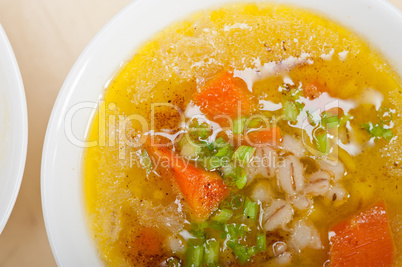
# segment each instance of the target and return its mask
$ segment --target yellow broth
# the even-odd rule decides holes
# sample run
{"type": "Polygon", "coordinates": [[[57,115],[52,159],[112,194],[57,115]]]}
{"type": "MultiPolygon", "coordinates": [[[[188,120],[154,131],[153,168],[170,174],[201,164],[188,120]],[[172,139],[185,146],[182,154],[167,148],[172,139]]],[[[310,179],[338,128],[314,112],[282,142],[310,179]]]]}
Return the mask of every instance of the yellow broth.
{"type": "MultiPolygon", "coordinates": [[[[207,81],[223,69],[243,70],[254,67],[256,58],[263,64],[269,62],[278,62],[291,56],[298,57],[303,53],[310,53],[313,64],[304,64],[291,69],[287,74],[296,84],[318,81],[324,84],[330,96],[342,99],[357,99],[366,88],[373,88],[384,96],[382,107],[395,109],[393,133],[397,137],[388,142],[376,139],[373,146],[366,145],[360,155],[347,157],[353,162],[346,164],[347,173],[342,182],[350,197],[339,206],[319,197],[315,200],[313,210],[308,216],[320,233],[324,248],[320,250],[306,249],[293,257],[291,266],[322,266],[329,258],[328,230],[331,225],[368,207],[380,199],[385,199],[396,250],[396,265],[402,264],[402,211],[399,205],[402,201],[402,185],[400,179],[402,172],[400,157],[402,151],[400,110],[402,99],[402,90],[400,81],[387,63],[363,40],[353,33],[334,22],[312,12],[288,6],[261,4],[240,4],[223,7],[217,10],[200,12],[185,20],[168,27],[138,49],[134,57],[121,69],[105,92],[99,111],[93,119],[88,140],[98,140],[98,146],[87,148],[84,157],[84,185],[89,227],[94,238],[101,257],[108,266],[156,266],[156,262],[161,262],[174,255],[164,247],[164,237],[170,233],[166,228],[150,227],[158,234],[145,237],[161,248],[158,252],[146,250],[139,233],[143,227],[141,221],[145,221],[148,226],[155,226],[167,209],[173,212],[178,193],[168,177],[161,177],[152,172],[149,176],[140,165],[135,164],[142,147],[129,147],[122,135],[129,140],[137,138],[142,131],[141,124],[134,120],[124,129],[118,129],[123,117],[136,113],[150,123],[152,103],[170,103],[184,111],[195,93],[207,81]],[[330,60],[325,60],[320,56],[331,53],[332,48],[334,52],[330,60]],[[338,54],[348,50],[346,60],[338,54]]],[[[277,75],[254,83],[253,93],[257,98],[279,103],[281,95],[278,89],[283,83],[283,75],[277,75]]],[[[180,117],[171,108],[155,107],[155,132],[170,128],[174,132],[179,129],[180,117]]],[[[377,113],[372,105],[361,105],[351,111],[356,125],[376,120],[377,113]]],[[[230,251],[219,254],[223,266],[229,266],[236,261],[230,251]]],[[[257,255],[248,265],[253,266],[260,262],[266,262],[266,267],[274,263],[257,255]]],[[[300,130],[285,125],[281,130],[291,135],[300,135],[300,130]]],[[[177,214],[182,222],[192,219],[185,211],[177,214]]],[[[258,179],[241,191],[247,196],[258,179]]],[[[361,130],[362,142],[368,142],[369,136],[361,130]]],[[[190,227],[188,223],[184,223],[186,230],[190,227]]]]}

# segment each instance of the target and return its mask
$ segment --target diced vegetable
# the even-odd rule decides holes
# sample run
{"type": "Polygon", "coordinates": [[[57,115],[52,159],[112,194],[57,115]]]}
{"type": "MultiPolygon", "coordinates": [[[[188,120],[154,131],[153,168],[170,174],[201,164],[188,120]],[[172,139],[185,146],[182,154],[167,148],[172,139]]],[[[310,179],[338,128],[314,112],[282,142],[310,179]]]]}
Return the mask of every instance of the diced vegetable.
{"type": "Polygon", "coordinates": [[[250,247],[247,249],[247,251],[248,255],[252,257],[253,256],[258,253],[258,251],[256,247],[254,246],[250,247]]]}
{"type": "Polygon", "coordinates": [[[244,225],[242,225],[233,223],[231,224],[227,224],[225,225],[225,229],[226,239],[233,242],[237,242],[238,241],[237,239],[244,236],[246,231],[248,231],[247,227],[244,225]]]}
{"type": "Polygon", "coordinates": [[[188,131],[191,137],[195,140],[205,140],[210,136],[212,132],[211,127],[208,123],[204,122],[200,123],[199,122],[198,120],[194,120],[190,123],[188,131]]]}
{"type": "Polygon", "coordinates": [[[249,163],[253,156],[255,151],[255,148],[248,146],[243,145],[238,148],[237,149],[232,156],[232,159],[243,166],[245,166],[249,163]]]}
{"type": "Polygon", "coordinates": [[[327,154],[329,151],[329,145],[328,134],[325,132],[321,133],[315,134],[314,139],[316,147],[319,152],[323,154],[327,154]]]}
{"type": "Polygon", "coordinates": [[[243,134],[244,129],[246,120],[247,120],[246,117],[242,116],[240,117],[239,117],[234,120],[233,121],[233,134],[243,134]]]}
{"type": "Polygon", "coordinates": [[[259,207],[257,203],[252,201],[247,197],[245,201],[245,205],[243,214],[248,218],[254,220],[257,218],[258,210],[259,207]]]}
{"type": "Polygon", "coordinates": [[[246,139],[251,146],[266,145],[276,146],[280,143],[282,138],[281,135],[280,129],[277,127],[273,127],[273,128],[265,130],[257,131],[255,131],[247,133],[246,139]]]}
{"type": "Polygon", "coordinates": [[[240,262],[242,264],[246,263],[251,258],[249,254],[248,253],[248,247],[242,244],[237,244],[233,242],[228,242],[228,247],[232,249],[233,252],[237,258],[240,262]]]}
{"type": "Polygon", "coordinates": [[[242,189],[246,186],[247,182],[247,175],[244,169],[242,168],[237,168],[236,177],[235,183],[238,189],[242,189]]]}
{"type": "Polygon", "coordinates": [[[200,239],[190,239],[188,240],[186,258],[187,259],[186,266],[189,267],[198,267],[202,266],[202,263],[204,255],[203,241],[200,239]]]}
{"type": "Polygon", "coordinates": [[[181,148],[180,155],[188,159],[194,159],[198,157],[202,149],[201,146],[197,145],[195,142],[190,140],[191,141],[184,141],[181,148]]]}
{"type": "Polygon", "coordinates": [[[215,172],[210,172],[196,166],[178,156],[177,154],[165,147],[155,148],[157,147],[148,147],[147,149],[149,154],[156,158],[161,168],[171,174],[179,187],[189,207],[192,209],[193,213],[198,220],[205,220],[217,207],[222,200],[228,195],[229,191],[223,180],[221,179],[220,175],[215,172]]]}
{"type": "Polygon", "coordinates": [[[239,115],[245,115],[250,114],[254,107],[251,94],[247,89],[246,83],[238,78],[234,78],[232,74],[228,72],[224,72],[219,74],[205,85],[200,91],[195,94],[194,99],[196,105],[200,106],[201,111],[213,120],[216,115],[226,115],[233,119],[239,115]]]}
{"type": "Polygon", "coordinates": [[[224,208],[224,209],[219,210],[216,215],[215,214],[212,218],[213,221],[221,222],[219,223],[225,223],[231,218],[233,214],[233,210],[227,209],[224,208]]]}
{"type": "Polygon", "coordinates": [[[213,239],[210,239],[209,241],[208,239],[204,245],[205,246],[204,257],[205,264],[207,264],[207,266],[214,266],[218,263],[219,259],[219,248],[220,250],[219,242],[213,239]]]}
{"type": "Polygon", "coordinates": [[[392,130],[385,128],[384,125],[380,124],[374,125],[370,122],[371,123],[366,123],[361,125],[361,127],[365,129],[372,137],[381,138],[381,137],[387,141],[390,141],[394,135],[393,134],[392,130]]]}
{"type": "Polygon", "coordinates": [[[333,115],[333,116],[327,112],[323,112],[321,121],[321,125],[330,129],[337,127],[339,124],[339,120],[338,115],[333,115]]]}
{"type": "Polygon", "coordinates": [[[331,249],[330,254],[331,267],[346,266],[362,267],[369,266],[393,266],[395,250],[393,243],[384,201],[381,201],[371,208],[345,221],[343,221],[332,227],[330,234],[331,249]]]}
{"type": "Polygon", "coordinates": [[[297,118],[300,112],[295,102],[291,101],[286,101],[283,108],[284,110],[284,115],[286,119],[287,120],[291,122],[296,122],[297,120],[297,118]]]}
{"type": "Polygon", "coordinates": [[[258,233],[257,236],[257,250],[260,251],[266,251],[266,237],[265,233],[258,233]]]}

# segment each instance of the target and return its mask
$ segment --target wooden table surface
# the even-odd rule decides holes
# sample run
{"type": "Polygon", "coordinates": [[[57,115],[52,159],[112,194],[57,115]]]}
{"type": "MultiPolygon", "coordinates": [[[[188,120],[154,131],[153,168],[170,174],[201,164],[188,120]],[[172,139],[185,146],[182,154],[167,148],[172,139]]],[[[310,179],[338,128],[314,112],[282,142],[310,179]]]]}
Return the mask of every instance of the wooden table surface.
{"type": "MultiPolygon", "coordinates": [[[[0,0],[0,21],[8,36],[15,52],[21,71],[24,82],[28,106],[29,126],[29,142],[26,166],[21,189],[16,204],[9,220],[0,238],[0,266],[4,267],[15,266],[56,266],[52,255],[45,230],[41,207],[40,188],[40,168],[42,148],[47,124],[54,102],[64,80],[73,64],[84,48],[105,23],[122,8],[130,2],[129,0],[0,0]]],[[[402,0],[389,0],[401,10],[402,10],[402,0]]]]}

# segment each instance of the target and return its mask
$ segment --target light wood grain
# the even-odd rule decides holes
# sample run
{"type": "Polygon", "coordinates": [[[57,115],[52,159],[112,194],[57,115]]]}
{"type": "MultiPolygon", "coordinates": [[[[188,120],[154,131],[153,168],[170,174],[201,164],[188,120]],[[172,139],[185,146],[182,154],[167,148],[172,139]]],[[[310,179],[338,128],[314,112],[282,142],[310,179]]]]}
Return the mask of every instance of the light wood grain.
{"type": "MultiPolygon", "coordinates": [[[[130,1],[126,0],[22,0],[0,0],[0,22],[3,26],[14,49],[23,77],[27,99],[29,119],[29,142],[27,162],[21,190],[13,212],[8,223],[0,237],[0,266],[6,267],[15,266],[56,266],[52,255],[45,231],[40,200],[40,167],[42,147],[47,124],[54,101],[65,78],[76,59],[97,31],[115,14],[130,1]]],[[[402,0],[390,0],[393,4],[402,10],[402,0]]]]}

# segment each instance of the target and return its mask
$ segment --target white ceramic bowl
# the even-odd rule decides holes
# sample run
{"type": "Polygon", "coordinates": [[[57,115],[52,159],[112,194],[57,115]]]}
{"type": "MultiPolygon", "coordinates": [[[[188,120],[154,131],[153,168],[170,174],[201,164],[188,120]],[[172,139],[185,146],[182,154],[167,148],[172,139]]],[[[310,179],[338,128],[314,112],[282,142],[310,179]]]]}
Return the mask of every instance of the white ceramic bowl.
{"type": "MultiPolygon", "coordinates": [[[[234,2],[231,0],[140,0],[132,3],[107,24],[88,46],[77,61],[67,78],[58,97],[50,119],[43,151],[42,170],[42,204],[48,237],[57,263],[61,266],[103,266],[102,262],[99,258],[93,241],[88,232],[83,201],[81,160],[83,150],[81,146],[97,101],[107,82],[120,66],[121,62],[129,60],[138,47],[157,32],[173,22],[181,19],[196,11],[215,7],[225,3],[234,2]]],[[[402,14],[384,0],[283,0],[276,2],[291,3],[318,11],[348,27],[368,40],[375,47],[380,50],[398,73],[402,76],[402,14]]]]}
{"type": "Polygon", "coordinates": [[[21,183],[24,171],[27,148],[28,127],[27,122],[27,113],[25,93],[19,68],[11,46],[3,29],[0,24],[0,234],[5,226],[15,203],[21,183]]]}

